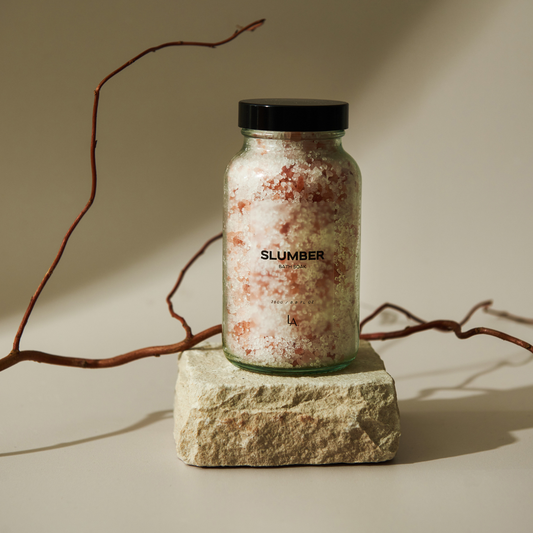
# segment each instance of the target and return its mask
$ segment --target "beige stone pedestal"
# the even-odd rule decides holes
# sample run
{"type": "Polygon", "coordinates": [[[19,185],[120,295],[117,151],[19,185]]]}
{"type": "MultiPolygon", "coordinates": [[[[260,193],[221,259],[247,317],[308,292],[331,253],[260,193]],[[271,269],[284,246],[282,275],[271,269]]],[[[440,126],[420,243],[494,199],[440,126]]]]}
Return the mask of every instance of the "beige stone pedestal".
{"type": "Polygon", "coordinates": [[[386,371],[381,360],[368,343],[363,342],[355,362],[343,371],[324,375],[291,377],[262,375],[239,369],[228,362],[219,347],[205,347],[183,353],[179,361],[174,410],[175,426],[174,432],[178,457],[188,464],[202,466],[271,466],[309,464],[379,462],[393,459],[397,449],[400,435],[400,425],[394,381],[386,371]]]}

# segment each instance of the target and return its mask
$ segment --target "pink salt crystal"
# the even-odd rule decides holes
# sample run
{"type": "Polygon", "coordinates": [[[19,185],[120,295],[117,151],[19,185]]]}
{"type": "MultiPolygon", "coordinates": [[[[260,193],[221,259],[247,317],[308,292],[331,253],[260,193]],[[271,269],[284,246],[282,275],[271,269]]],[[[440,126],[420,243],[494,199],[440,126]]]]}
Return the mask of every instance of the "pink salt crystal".
{"type": "Polygon", "coordinates": [[[244,149],[231,161],[226,172],[225,195],[225,266],[224,286],[225,302],[223,332],[225,353],[229,360],[248,369],[271,372],[323,371],[344,367],[355,357],[358,346],[359,227],[360,219],[360,175],[356,163],[343,151],[340,140],[344,132],[270,132],[246,130],[244,149]]]}

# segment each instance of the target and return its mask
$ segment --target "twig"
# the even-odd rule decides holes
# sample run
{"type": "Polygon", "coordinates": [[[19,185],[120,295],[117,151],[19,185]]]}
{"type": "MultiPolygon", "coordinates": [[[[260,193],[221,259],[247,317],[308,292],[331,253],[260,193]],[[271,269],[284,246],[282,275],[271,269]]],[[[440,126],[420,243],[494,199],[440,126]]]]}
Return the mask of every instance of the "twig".
{"type": "MultiPolygon", "coordinates": [[[[428,322],[417,317],[405,309],[397,305],[389,303],[385,303],[380,306],[360,323],[360,330],[362,330],[365,325],[387,309],[393,309],[403,314],[408,318],[420,324],[424,324],[428,322]]],[[[459,324],[462,326],[470,319],[475,312],[482,308],[487,312],[488,307],[492,305],[492,300],[486,300],[476,305],[469,311],[465,317],[459,324]]]]}
{"type": "MultiPolygon", "coordinates": [[[[231,41],[246,31],[252,31],[258,28],[265,22],[263,18],[235,31],[229,38],[213,43],[178,41],[165,43],[158,46],[149,48],[128,61],[103,79],[94,91],[94,98],[92,118],[91,153],[91,168],[92,174],[90,198],[65,235],[55,258],[33,295],[22,319],[14,339],[11,356],[15,355],[20,352],[20,342],[26,326],[35,305],[39,297],[62,257],[63,253],[72,234],[79,223],[93,204],[96,194],[97,183],[96,150],[97,142],[96,138],[98,109],[100,92],[103,87],[110,79],[146,55],[164,48],[176,46],[195,46],[215,48],[231,41]]],[[[186,330],[189,338],[191,328],[187,329],[187,325],[186,330]]]]}
{"type": "Polygon", "coordinates": [[[393,309],[403,314],[409,318],[419,323],[425,323],[425,321],[419,318],[412,314],[408,311],[401,307],[394,304],[389,303],[385,303],[380,306],[372,313],[360,322],[360,330],[362,330],[366,324],[372,320],[377,316],[387,309],[393,309]]]}
{"type": "Polygon", "coordinates": [[[177,353],[191,348],[203,341],[222,332],[222,325],[216,325],[192,336],[190,328],[183,318],[173,312],[171,299],[179,286],[185,274],[199,256],[203,254],[210,244],[221,238],[222,234],[219,234],[207,241],[202,247],[189,261],[179,274],[177,282],[167,298],[167,302],[171,311],[172,316],[179,319],[186,329],[186,337],[183,341],[170,345],[154,346],[136,350],[110,358],[96,359],[90,359],[56,355],[34,350],[25,350],[11,353],[0,361],[0,372],[22,361],[31,361],[56,365],[90,369],[108,368],[125,364],[142,358],[177,353]]]}
{"type": "Polygon", "coordinates": [[[200,255],[202,255],[209,246],[211,244],[222,237],[222,232],[207,241],[202,247],[190,260],[180,272],[176,282],[173,288],[166,298],[166,300],[171,316],[180,321],[185,330],[187,339],[193,337],[192,331],[185,318],[175,313],[171,299],[179,287],[187,271],[200,255]]]}
{"type": "Polygon", "coordinates": [[[420,323],[415,326],[409,326],[403,329],[389,332],[366,333],[360,335],[360,338],[368,341],[377,340],[385,340],[406,337],[419,332],[434,329],[446,332],[453,332],[459,339],[466,339],[476,335],[482,334],[496,337],[500,339],[517,345],[533,353],[533,345],[515,337],[494,329],[483,327],[477,327],[466,331],[462,331],[462,327],[472,316],[476,311],[482,308],[487,309],[492,303],[492,301],[485,301],[478,304],[471,309],[463,320],[459,322],[448,320],[436,320],[428,322],[422,320],[415,317],[410,313],[399,307],[392,304],[385,304],[360,323],[363,325],[376,316],[383,310],[389,307],[397,310],[420,323]]]}
{"type": "MultiPolygon", "coordinates": [[[[170,46],[199,46],[213,48],[228,43],[245,31],[252,31],[264,24],[264,18],[238,30],[227,39],[214,43],[192,42],[179,41],[166,43],[146,50],[115,70],[101,81],[94,92],[94,99],[92,119],[91,152],[91,168],[92,172],[91,189],[89,200],[67,232],[54,260],[30,301],[14,339],[13,348],[9,355],[0,360],[0,372],[22,361],[32,361],[50,364],[82,368],[107,368],[122,365],[146,357],[175,353],[189,349],[206,339],[222,332],[221,325],[214,326],[194,335],[185,319],[175,312],[171,300],[179,287],[187,271],[200,255],[202,255],[210,244],[221,238],[222,233],[210,238],[182,269],[174,286],[166,299],[171,316],[180,321],[185,330],[186,338],[180,342],[168,345],[147,347],[122,354],[114,357],[102,359],[89,359],[55,355],[35,350],[20,351],[20,341],[34,306],[61,258],[72,233],[94,202],[97,184],[96,157],[96,137],[99,97],[101,89],[110,79],[147,54],[170,46]]],[[[383,340],[406,337],[419,332],[434,329],[445,332],[453,332],[460,340],[481,334],[493,336],[517,345],[533,353],[533,346],[525,341],[490,328],[478,327],[462,332],[462,328],[477,310],[481,309],[490,314],[527,324],[533,324],[533,319],[527,319],[502,311],[491,310],[492,301],[485,301],[474,306],[460,322],[445,320],[424,321],[406,310],[394,304],[386,303],[381,306],[361,322],[361,330],[366,324],[388,308],[396,310],[419,324],[395,331],[360,334],[360,338],[366,340],[383,340]]]]}
{"type": "Polygon", "coordinates": [[[485,311],[492,305],[493,301],[491,300],[486,300],[474,306],[467,314],[464,319],[460,322],[459,321],[460,326],[462,326],[466,324],[470,319],[474,313],[481,309],[485,310],[485,311]]]}
{"type": "Polygon", "coordinates": [[[157,357],[163,355],[176,353],[190,349],[202,341],[221,333],[222,329],[221,325],[217,325],[175,344],[149,347],[128,352],[114,357],[101,359],[93,359],[79,358],[49,354],[44,352],[33,350],[25,350],[14,353],[12,353],[0,360],[0,371],[4,370],[14,365],[23,361],[29,361],[71,367],[98,369],[99,368],[108,368],[118,366],[140,359],[153,356],[157,357]]]}
{"type": "Polygon", "coordinates": [[[529,325],[533,325],[533,319],[527,318],[512,314],[506,311],[501,311],[490,308],[487,308],[483,310],[489,314],[502,318],[503,318],[520,323],[529,325]]]}

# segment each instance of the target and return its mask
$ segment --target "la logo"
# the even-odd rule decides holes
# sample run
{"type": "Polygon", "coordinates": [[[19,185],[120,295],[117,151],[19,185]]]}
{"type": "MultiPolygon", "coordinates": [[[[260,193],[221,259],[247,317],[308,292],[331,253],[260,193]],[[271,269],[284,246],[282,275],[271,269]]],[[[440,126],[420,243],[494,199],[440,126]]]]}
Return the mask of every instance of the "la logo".
{"type": "Polygon", "coordinates": [[[288,314],[287,319],[287,323],[292,326],[293,325],[298,326],[297,322],[296,322],[295,318],[290,319],[290,317],[288,314]]]}

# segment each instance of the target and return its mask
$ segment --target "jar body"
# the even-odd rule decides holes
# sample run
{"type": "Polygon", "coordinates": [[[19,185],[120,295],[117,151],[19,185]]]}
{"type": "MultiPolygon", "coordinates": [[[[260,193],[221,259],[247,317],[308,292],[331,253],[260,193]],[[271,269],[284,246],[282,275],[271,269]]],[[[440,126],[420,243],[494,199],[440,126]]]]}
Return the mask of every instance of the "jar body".
{"type": "Polygon", "coordinates": [[[342,149],[341,139],[343,131],[315,132],[270,132],[244,129],[244,148],[233,158],[226,171],[224,193],[224,276],[223,347],[227,358],[236,365],[254,371],[278,374],[305,374],[337,370],[346,366],[355,358],[359,341],[359,271],[361,178],[356,162],[342,149]]]}

